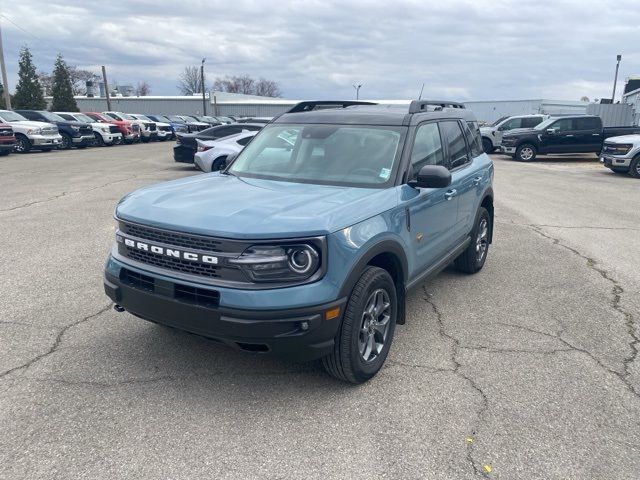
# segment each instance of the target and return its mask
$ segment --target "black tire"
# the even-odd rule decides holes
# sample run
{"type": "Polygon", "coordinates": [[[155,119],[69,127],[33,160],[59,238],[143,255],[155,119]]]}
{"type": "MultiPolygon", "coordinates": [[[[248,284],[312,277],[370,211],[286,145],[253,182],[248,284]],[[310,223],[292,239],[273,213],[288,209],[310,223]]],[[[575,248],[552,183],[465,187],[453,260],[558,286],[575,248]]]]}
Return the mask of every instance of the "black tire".
{"type": "Polygon", "coordinates": [[[6,156],[10,154],[11,153],[10,150],[3,150],[1,151],[0,152],[0,156],[6,156]]]}
{"type": "Polygon", "coordinates": [[[16,152],[21,153],[27,153],[31,150],[32,146],[32,145],[29,139],[25,135],[21,134],[16,134],[16,146],[15,148],[16,152]]]}
{"type": "Polygon", "coordinates": [[[492,142],[487,138],[482,137],[482,143],[483,149],[485,153],[490,154],[493,152],[494,148],[492,142]]]}
{"type": "Polygon", "coordinates": [[[475,225],[471,233],[471,242],[465,250],[454,262],[456,269],[465,273],[472,274],[476,273],[482,269],[486,260],[488,254],[493,227],[489,213],[484,207],[480,207],[476,217],[475,225]]]}
{"type": "Polygon", "coordinates": [[[629,174],[633,177],[639,179],[640,179],[640,155],[635,157],[632,161],[630,165],[629,174]]]}
{"type": "Polygon", "coordinates": [[[533,161],[536,157],[537,153],[537,149],[534,145],[525,143],[519,146],[516,151],[515,158],[518,161],[526,162],[529,161],[533,161]]]}
{"type": "Polygon", "coordinates": [[[65,133],[61,133],[62,141],[60,145],[59,144],[59,149],[66,150],[67,150],[71,149],[72,145],[72,141],[70,136],[69,135],[65,133]]]}
{"type": "Polygon", "coordinates": [[[51,152],[54,149],[50,148],[42,148],[41,151],[45,153],[51,152]]]}
{"type": "Polygon", "coordinates": [[[79,149],[84,149],[88,147],[88,145],[80,145],[75,148],[79,149]]]}
{"type": "MultiPolygon", "coordinates": [[[[333,352],[321,360],[326,371],[335,378],[355,384],[363,383],[373,377],[381,368],[388,354],[393,338],[397,318],[398,308],[395,283],[387,271],[377,267],[370,266],[366,268],[354,287],[346,306],[344,315],[340,329],[336,337],[333,352]],[[373,298],[378,299],[378,295],[382,295],[384,309],[381,314],[371,315],[364,310],[373,298]],[[380,350],[375,352],[366,341],[362,341],[364,337],[368,338],[374,338],[373,342],[382,339],[380,350]],[[385,323],[366,324],[374,316],[378,319],[382,317],[386,319],[385,323]],[[384,328],[384,332],[380,332],[374,325],[384,328]],[[370,356],[365,360],[367,350],[370,356]],[[359,349],[364,345],[364,353],[359,349]]],[[[378,347],[378,343],[373,343],[374,347],[378,347]]]]}
{"type": "Polygon", "coordinates": [[[95,142],[96,145],[99,146],[105,146],[105,143],[102,137],[98,132],[94,132],[95,142]]]}
{"type": "Polygon", "coordinates": [[[226,162],[227,156],[221,156],[212,162],[212,167],[211,172],[215,172],[220,170],[223,163],[226,162]]]}

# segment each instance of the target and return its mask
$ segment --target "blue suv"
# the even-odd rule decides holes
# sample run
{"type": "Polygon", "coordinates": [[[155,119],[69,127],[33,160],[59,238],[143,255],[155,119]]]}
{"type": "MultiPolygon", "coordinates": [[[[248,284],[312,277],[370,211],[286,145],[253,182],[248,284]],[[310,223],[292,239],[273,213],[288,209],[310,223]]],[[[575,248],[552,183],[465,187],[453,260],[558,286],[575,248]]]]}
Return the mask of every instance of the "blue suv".
{"type": "Polygon", "coordinates": [[[405,323],[405,293],[452,263],[463,272],[476,273],[484,266],[493,232],[493,163],[483,151],[478,125],[472,113],[456,102],[417,101],[401,108],[354,102],[302,102],[266,125],[235,159],[229,158],[223,170],[146,187],[125,196],[116,207],[117,236],[105,269],[105,290],[117,309],[150,321],[200,334],[241,350],[276,354],[298,360],[322,359],[325,369],[333,376],[352,383],[362,383],[377,374],[388,354],[396,325],[405,323]]]}

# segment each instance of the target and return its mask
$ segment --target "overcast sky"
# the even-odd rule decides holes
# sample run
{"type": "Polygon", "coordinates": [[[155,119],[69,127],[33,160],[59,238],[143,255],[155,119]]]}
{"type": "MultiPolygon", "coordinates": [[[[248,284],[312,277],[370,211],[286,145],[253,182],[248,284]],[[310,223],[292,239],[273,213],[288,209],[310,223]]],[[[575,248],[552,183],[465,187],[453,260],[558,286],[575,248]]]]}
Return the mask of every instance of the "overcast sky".
{"type": "Polygon", "coordinates": [[[623,53],[619,87],[626,76],[640,74],[640,10],[638,0],[617,0],[608,2],[531,0],[507,1],[500,0],[338,1],[270,1],[216,0],[148,1],[0,0],[0,7],[5,54],[11,90],[17,81],[17,55],[22,44],[31,47],[38,70],[51,70],[56,53],[61,52],[68,63],[99,72],[100,65],[106,65],[110,78],[127,85],[146,79],[155,95],[177,95],[176,80],[185,65],[198,65],[205,56],[207,78],[245,73],[278,81],[286,98],[353,98],[353,84],[362,83],[361,98],[382,99],[416,99],[424,81],[424,97],[469,100],[541,98],[579,100],[584,94],[592,99],[611,96],[616,54],[623,53]]]}

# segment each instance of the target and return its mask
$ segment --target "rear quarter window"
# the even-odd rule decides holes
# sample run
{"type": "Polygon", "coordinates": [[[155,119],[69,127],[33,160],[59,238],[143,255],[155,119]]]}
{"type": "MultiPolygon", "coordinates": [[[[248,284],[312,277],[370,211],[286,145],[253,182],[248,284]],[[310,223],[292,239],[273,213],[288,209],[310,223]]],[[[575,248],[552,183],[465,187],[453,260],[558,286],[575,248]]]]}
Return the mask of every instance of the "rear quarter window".
{"type": "Polygon", "coordinates": [[[480,130],[477,122],[466,122],[465,135],[471,152],[471,156],[475,158],[483,153],[482,142],[480,130]]]}

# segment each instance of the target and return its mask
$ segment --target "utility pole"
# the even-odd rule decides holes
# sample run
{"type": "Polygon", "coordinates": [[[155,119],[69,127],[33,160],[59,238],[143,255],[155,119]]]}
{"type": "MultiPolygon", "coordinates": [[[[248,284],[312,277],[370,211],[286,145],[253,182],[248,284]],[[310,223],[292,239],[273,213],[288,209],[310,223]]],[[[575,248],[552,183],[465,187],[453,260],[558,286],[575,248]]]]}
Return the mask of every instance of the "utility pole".
{"type": "Polygon", "coordinates": [[[107,110],[111,112],[111,105],[109,88],[107,78],[105,66],[102,66],[103,82],[104,82],[106,99],[107,103],[107,110]]]}
{"type": "Polygon", "coordinates": [[[205,90],[204,71],[204,66],[206,58],[202,58],[201,69],[201,83],[202,97],[203,111],[203,115],[205,116],[207,115],[206,102],[205,90]]]}
{"type": "Polygon", "coordinates": [[[6,107],[9,111],[12,109],[8,83],[5,64],[3,47],[2,40],[1,25],[0,27],[0,66],[2,78],[3,89],[6,107]]]}
{"type": "Polygon", "coordinates": [[[356,100],[359,100],[359,91],[362,86],[362,84],[358,84],[360,85],[353,85],[353,86],[356,91],[356,100]]]}
{"type": "Polygon", "coordinates": [[[623,55],[619,54],[617,56],[617,61],[614,80],[612,97],[611,102],[613,104],[615,100],[616,87],[619,67],[622,56],[623,55]]]}

